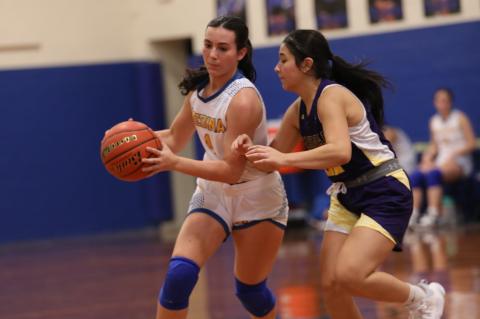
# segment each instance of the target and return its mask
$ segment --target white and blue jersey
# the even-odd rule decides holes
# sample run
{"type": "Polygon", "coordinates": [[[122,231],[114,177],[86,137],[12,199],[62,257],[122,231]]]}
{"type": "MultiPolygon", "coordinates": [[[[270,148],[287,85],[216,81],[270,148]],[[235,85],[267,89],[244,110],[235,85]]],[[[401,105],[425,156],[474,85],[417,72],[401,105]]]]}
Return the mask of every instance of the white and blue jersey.
{"type": "MultiPolygon", "coordinates": [[[[192,115],[198,136],[205,150],[204,160],[222,160],[224,157],[224,138],[227,128],[228,130],[226,116],[231,101],[236,94],[241,90],[245,88],[250,88],[255,90],[260,98],[263,110],[263,117],[261,122],[256,129],[253,139],[253,143],[257,145],[267,145],[267,130],[266,113],[264,104],[260,94],[253,83],[242,75],[238,71],[233,78],[229,81],[216,93],[208,97],[203,97],[203,91],[208,82],[202,85],[191,95],[190,102],[192,110],[192,115]]],[[[239,181],[240,182],[252,180],[266,174],[255,168],[247,162],[246,168],[239,181]]]]}
{"type": "MultiPolygon", "coordinates": [[[[245,169],[237,183],[233,185],[197,178],[197,187],[192,197],[189,208],[189,213],[204,213],[213,217],[223,226],[227,236],[233,230],[251,226],[261,221],[267,220],[282,228],[286,226],[288,215],[288,204],[282,180],[278,172],[267,174],[257,169],[247,161],[245,169]]],[[[191,96],[190,101],[193,119],[197,133],[205,150],[203,161],[224,160],[224,140],[228,127],[226,115],[231,101],[238,92],[245,88],[250,88],[256,91],[261,101],[263,110],[263,119],[254,132],[253,144],[267,145],[267,127],[265,106],[258,91],[252,82],[238,72],[219,91],[208,97],[203,95],[207,82],[199,86],[191,96]]],[[[236,119],[227,119],[233,121],[236,119]]]]}

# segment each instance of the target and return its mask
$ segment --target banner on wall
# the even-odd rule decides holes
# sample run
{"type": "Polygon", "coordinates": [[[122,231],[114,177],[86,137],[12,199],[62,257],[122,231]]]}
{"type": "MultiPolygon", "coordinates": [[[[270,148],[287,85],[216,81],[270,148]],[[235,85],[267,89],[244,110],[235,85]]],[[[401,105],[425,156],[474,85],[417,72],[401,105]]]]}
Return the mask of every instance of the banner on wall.
{"type": "Polygon", "coordinates": [[[454,14],[460,12],[460,0],[424,0],[425,16],[429,17],[436,16],[440,16],[454,14]]]}
{"type": "Polygon", "coordinates": [[[217,0],[217,16],[235,16],[239,17],[244,21],[246,22],[246,0],[217,0]]]}
{"type": "Polygon", "coordinates": [[[398,21],[403,19],[403,15],[402,0],[369,0],[369,4],[370,22],[373,24],[381,23],[398,21]]]}
{"type": "Polygon", "coordinates": [[[346,28],[348,24],[346,0],[315,0],[315,10],[316,14],[317,28],[321,30],[329,30],[333,29],[346,28]]]}
{"type": "Polygon", "coordinates": [[[267,0],[266,3],[267,9],[267,13],[268,35],[271,36],[280,35],[284,35],[296,29],[295,8],[294,4],[294,0],[267,0]]]}

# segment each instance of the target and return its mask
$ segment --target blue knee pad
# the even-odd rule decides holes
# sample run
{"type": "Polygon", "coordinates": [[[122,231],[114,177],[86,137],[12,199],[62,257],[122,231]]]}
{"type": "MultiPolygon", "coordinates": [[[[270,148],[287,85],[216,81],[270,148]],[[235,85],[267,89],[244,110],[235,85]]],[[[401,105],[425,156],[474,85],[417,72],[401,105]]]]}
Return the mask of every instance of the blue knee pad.
{"type": "Polygon", "coordinates": [[[235,278],[236,286],[236,295],[239,299],[245,308],[254,316],[261,317],[266,315],[274,308],[275,304],[275,298],[271,292],[268,288],[265,280],[258,284],[252,285],[248,285],[241,282],[235,278]]]}
{"type": "Polygon", "coordinates": [[[442,184],[442,175],[440,170],[438,169],[434,169],[426,173],[426,182],[428,187],[439,186],[442,184]]]}
{"type": "Polygon", "coordinates": [[[426,182],[426,178],[425,174],[418,170],[417,170],[410,174],[411,186],[413,188],[419,188],[424,187],[426,182]]]}
{"type": "Polygon", "coordinates": [[[171,310],[179,310],[187,308],[190,295],[198,279],[199,267],[195,262],[187,258],[181,257],[173,257],[170,261],[164,284],[160,292],[159,301],[164,308],[171,310]]]}

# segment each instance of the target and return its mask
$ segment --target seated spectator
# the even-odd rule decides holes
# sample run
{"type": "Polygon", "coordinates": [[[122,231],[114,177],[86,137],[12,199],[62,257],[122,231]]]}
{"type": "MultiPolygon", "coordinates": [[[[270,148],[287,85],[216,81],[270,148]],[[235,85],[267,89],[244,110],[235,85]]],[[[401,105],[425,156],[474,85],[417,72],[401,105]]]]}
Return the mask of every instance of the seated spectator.
{"type": "Polygon", "coordinates": [[[386,139],[391,143],[394,150],[401,165],[408,174],[410,174],[414,171],[416,164],[416,154],[413,146],[410,139],[407,135],[401,128],[384,125],[383,132],[386,139]]]}
{"type": "Polygon", "coordinates": [[[419,168],[411,174],[411,178],[414,201],[414,208],[410,221],[410,225],[415,225],[418,221],[420,210],[422,206],[423,188],[426,188],[428,204],[426,213],[419,220],[420,226],[430,227],[436,225],[441,212],[441,206],[443,194],[442,183],[451,183],[471,174],[473,167],[472,153],[475,148],[475,135],[470,121],[464,113],[453,108],[453,92],[446,88],[440,88],[435,92],[433,102],[437,112],[430,120],[431,141],[422,156],[419,168]]]}

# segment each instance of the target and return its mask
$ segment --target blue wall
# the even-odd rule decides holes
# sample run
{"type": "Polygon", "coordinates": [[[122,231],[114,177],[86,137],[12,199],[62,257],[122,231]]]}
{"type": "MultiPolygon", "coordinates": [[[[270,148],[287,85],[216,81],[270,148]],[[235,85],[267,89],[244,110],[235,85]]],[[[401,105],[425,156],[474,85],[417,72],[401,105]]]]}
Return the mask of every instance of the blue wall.
{"type": "MultiPolygon", "coordinates": [[[[456,94],[455,105],[468,114],[475,127],[476,133],[480,136],[480,108],[478,104],[478,92],[480,88],[480,31],[480,21],[453,25],[358,37],[332,40],[331,44],[333,52],[353,62],[365,59],[372,62],[370,67],[385,75],[395,85],[395,91],[385,91],[386,107],[386,118],[389,123],[404,129],[414,141],[425,141],[429,138],[428,121],[434,110],[431,98],[436,87],[445,86],[450,87],[456,94]]],[[[261,92],[267,105],[269,118],[279,118],[295,97],[283,91],[279,81],[273,70],[278,58],[278,47],[254,50],[254,59],[258,74],[257,85],[261,92]]]]}
{"type": "Polygon", "coordinates": [[[106,172],[101,163],[99,155],[99,143],[106,129],[130,117],[143,121],[154,128],[164,127],[161,74],[159,65],[147,63],[121,63],[115,64],[31,69],[0,72],[0,96],[2,124],[0,128],[0,137],[2,153],[0,160],[0,217],[0,242],[53,237],[140,227],[157,223],[171,217],[169,175],[165,174],[137,183],[127,183],[116,180],[106,172]]]}
{"type": "MultiPolygon", "coordinates": [[[[99,157],[99,143],[107,127],[131,117],[140,120],[157,129],[165,127],[161,69],[157,63],[119,63],[6,71],[0,71],[0,108],[3,122],[0,128],[1,154],[0,159],[0,242],[61,236],[134,228],[157,224],[172,217],[172,211],[168,173],[162,174],[146,181],[131,183],[117,181],[104,170],[99,157]]],[[[479,136],[480,109],[477,105],[477,92],[480,87],[480,21],[462,24],[335,40],[331,41],[333,51],[351,61],[366,57],[373,62],[371,67],[383,73],[394,83],[396,91],[386,93],[386,112],[389,123],[404,128],[414,141],[428,140],[428,119],[435,112],[431,102],[434,89],[440,86],[450,86],[457,95],[456,104],[469,115],[479,136]]],[[[279,118],[295,97],[291,94],[283,91],[273,69],[277,59],[277,47],[255,49],[254,58],[258,73],[257,84],[267,104],[269,118],[279,118]]]]}

